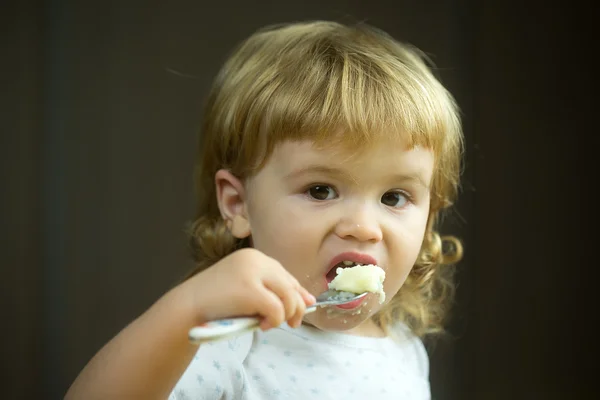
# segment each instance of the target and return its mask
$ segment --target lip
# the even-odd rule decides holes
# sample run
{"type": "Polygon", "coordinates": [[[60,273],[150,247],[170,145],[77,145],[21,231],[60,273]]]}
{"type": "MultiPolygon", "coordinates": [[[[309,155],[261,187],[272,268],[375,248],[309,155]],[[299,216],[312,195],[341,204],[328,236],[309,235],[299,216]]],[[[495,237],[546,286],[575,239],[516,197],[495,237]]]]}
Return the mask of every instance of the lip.
{"type": "Polygon", "coordinates": [[[342,304],[335,306],[338,308],[347,310],[356,308],[362,304],[368,296],[363,296],[363,297],[348,303],[342,304]]]}

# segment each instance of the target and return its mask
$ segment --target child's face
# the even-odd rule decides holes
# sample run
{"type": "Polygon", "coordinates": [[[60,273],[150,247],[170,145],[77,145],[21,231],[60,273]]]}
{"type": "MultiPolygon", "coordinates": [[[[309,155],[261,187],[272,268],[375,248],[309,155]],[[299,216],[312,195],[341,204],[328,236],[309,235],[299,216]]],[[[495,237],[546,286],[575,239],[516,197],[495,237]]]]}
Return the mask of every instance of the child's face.
{"type": "MultiPolygon", "coordinates": [[[[403,143],[383,142],[357,151],[353,154],[334,149],[316,149],[311,142],[285,142],[276,148],[263,169],[245,183],[245,204],[254,247],[277,260],[315,296],[327,289],[327,284],[333,277],[331,271],[337,257],[380,265],[386,272],[384,287],[387,301],[395,295],[402,285],[415,262],[421,247],[429,212],[430,196],[429,188],[434,166],[434,156],[430,150],[421,148],[408,149],[403,143]],[[359,257],[370,256],[371,260],[359,257]]],[[[306,317],[306,321],[322,330],[352,330],[361,335],[361,324],[381,308],[377,295],[372,294],[358,308],[342,310],[336,307],[321,309],[306,317]]]]}

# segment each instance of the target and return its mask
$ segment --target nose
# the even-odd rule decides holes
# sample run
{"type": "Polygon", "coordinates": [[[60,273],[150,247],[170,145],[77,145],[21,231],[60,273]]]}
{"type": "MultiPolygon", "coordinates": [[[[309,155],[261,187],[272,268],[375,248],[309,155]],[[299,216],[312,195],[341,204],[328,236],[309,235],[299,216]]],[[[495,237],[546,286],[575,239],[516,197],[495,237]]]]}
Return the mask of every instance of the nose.
{"type": "Polygon", "coordinates": [[[363,242],[378,242],[382,240],[382,230],[374,211],[369,209],[368,204],[362,204],[358,206],[346,209],[336,225],[335,230],[336,235],[343,239],[354,239],[363,242]]]}

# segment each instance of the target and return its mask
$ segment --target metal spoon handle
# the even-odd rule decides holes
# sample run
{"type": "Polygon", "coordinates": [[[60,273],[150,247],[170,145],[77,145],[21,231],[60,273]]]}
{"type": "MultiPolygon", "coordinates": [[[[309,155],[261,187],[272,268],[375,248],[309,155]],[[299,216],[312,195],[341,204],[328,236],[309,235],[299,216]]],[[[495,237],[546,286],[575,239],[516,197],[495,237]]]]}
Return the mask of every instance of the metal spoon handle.
{"type": "MultiPolygon", "coordinates": [[[[191,329],[188,334],[189,341],[194,344],[227,338],[234,337],[246,332],[252,331],[259,328],[261,319],[254,317],[236,317],[233,318],[211,321],[191,329]]],[[[305,315],[314,312],[320,304],[316,303],[313,305],[306,308],[305,315]]]]}
{"type": "MultiPolygon", "coordinates": [[[[217,320],[208,322],[202,325],[191,328],[188,334],[189,341],[194,344],[233,337],[259,328],[260,323],[260,319],[256,317],[236,317],[233,318],[217,320]]],[[[306,308],[305,315],[314,312],[318,307],[343,304],[365,296],[366,293],[352,296],[347,293],[340,295],[340,292],[327,291],[320,295],[316,303],[306,308]]]]}

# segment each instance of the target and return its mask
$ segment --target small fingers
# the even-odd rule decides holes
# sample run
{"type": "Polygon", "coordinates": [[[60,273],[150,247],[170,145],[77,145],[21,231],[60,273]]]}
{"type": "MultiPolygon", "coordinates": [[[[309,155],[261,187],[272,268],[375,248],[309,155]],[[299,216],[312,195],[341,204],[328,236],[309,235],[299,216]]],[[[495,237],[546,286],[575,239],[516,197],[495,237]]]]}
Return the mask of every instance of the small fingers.
{"type": "Polygon", "coordinates": [[[289,321],[289,319],[296,315],[299,304],[304,302],[298,295],[300,286],[296,279],[291,276],[277,276],[277,275],[265,280],[264,285],[277,295],[280,299],[284,306],[285,312],[285,321],[289,321]]]}
{"type": "Polygon", "coordinates": [[[288,326],[295,328],[299,327],[302,322],[305,312],[306,308],[304,300],[302,294],[299,292],[295,292],[296,302],[296,307],[294,313],[288,321],[288,326]]]}
{"type": "Polygon", "coordinates": [[[314,295],[307,291],[304,287],[300,286],[298,290],[305,305],[306,306],[310,306],[316,303],[316,299],[314,295]]]}
{"type": "Polygon", "coordinates": [[[266,308],[265,311],[260,313],[264,318],[261,324],[261,329],[265,330],[278,326],[285,321],[292,327],[296,327],[301,324],[305,313],[306,307],[315,303],[316,301],[315,297],[302,287],[296,278],[289,273],[281,264],[276,262],[267,266],[259,276],[263,286],[271,295],[269,303],[277,303],[278,307],[277,312],[273,309],[266,308]]]}
{"type": "Polygon", "coordinates": [[[259,293],[260,298],[256,307],[259,315],[263,316],[263,319],[260,324],[260,329],[265,330],[279,326],[285,319],[285,310],[284,305],[280,298],[273,292],[267,288],[262,288],[259,293]]]}

